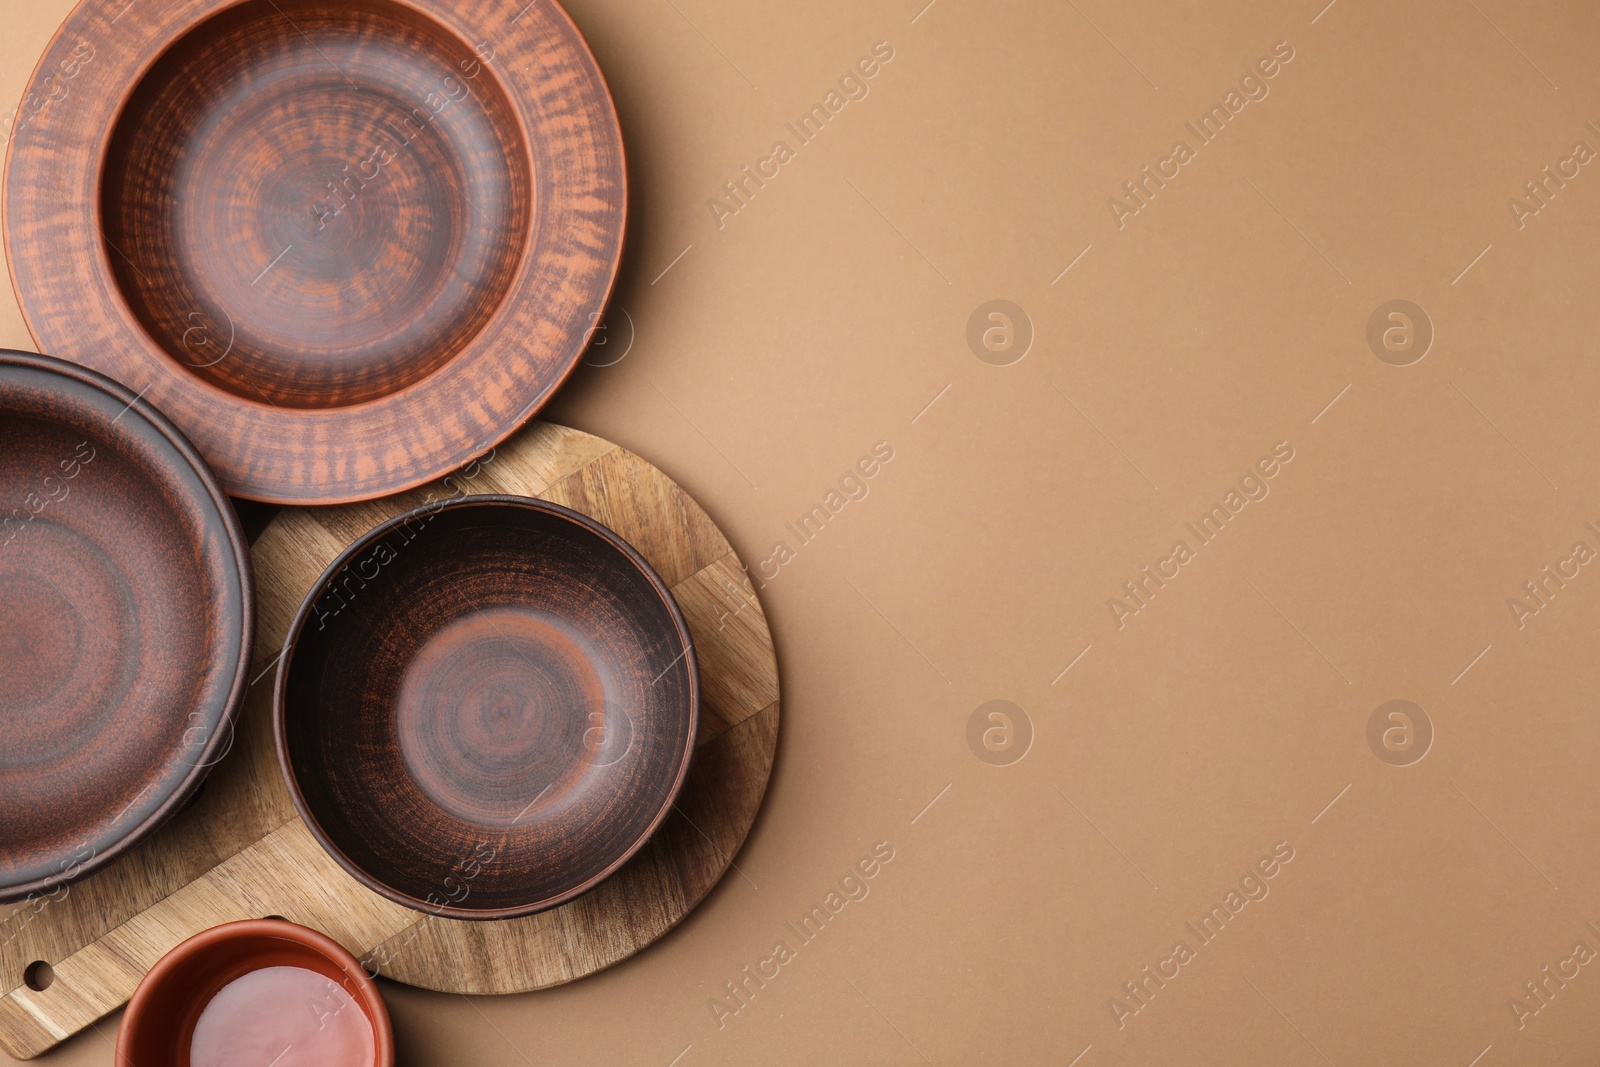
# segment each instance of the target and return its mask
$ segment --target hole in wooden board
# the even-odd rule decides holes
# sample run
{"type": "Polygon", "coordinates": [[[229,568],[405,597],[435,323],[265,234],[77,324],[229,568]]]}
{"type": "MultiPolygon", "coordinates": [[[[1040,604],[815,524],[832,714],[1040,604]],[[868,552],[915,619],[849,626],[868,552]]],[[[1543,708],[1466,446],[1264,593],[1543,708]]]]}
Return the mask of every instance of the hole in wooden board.
{"type": "Polygon", "coordinates": [[[283,921],[287,922],[288,921],[283,915],[272,914],[264,917],[269,920],[283,921]]]}
{"type": "Polygon", "coordinates": [[[53,967],[47,961],[39,960],[28,965],[24,973],[24,984],[30,989],[36,992],[42,992],[50,987],[54,979],[53,967]]]}

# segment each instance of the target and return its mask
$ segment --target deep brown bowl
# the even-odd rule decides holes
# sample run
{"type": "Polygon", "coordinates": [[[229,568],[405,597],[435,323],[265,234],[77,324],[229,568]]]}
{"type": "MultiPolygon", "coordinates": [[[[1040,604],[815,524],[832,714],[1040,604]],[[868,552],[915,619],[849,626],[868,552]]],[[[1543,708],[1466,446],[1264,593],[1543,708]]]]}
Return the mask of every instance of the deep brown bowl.
{"type": "Polygon", "coordinates": [[[621,249],[626,193],[621,141],[611,97],[586,43],[558,4],[473,0],[178,0],[142,5],[82,0],[40,63],[31,99],[59,101],[17,127],[7,163],[5,223],[19,300],[39,344],[148,392],[191,437],[234,495],[280,503],[332,502],[379,496],[429,480],[486,451],[529,418],[575,366],[611,290],[621,249]]]}
{"type": "Polygon", "coordinates": [[[249,552],[230,503],[191,445],[168,421],[128,389],[81,367],[34,354],[0,352],[0,727],[0,902],[48,892],[109,863],[159,826],[190,797],[231,744],[234,718],[246,688],[254,628],[249,552]]]}
{"type": "Polygon", "coordinates": [[[375,527],[333,562],[306,598],[287,636],[278,668],[275,717],[279,760],[301,816],[334,859],[375,891],[410,907],[455,918],[507,918],[554,907],[598,884],[641,848],[670,810],[688,770],[700,719],[697,663],[687,624],[662,580],[634,549],[603,525],[556,504],[521,497],[475,496],[422,507],[375,527]]]}
{"type": "Polygon", "coordinates": [[[236,1031],[229,1033],[233,1055],[224,1062],[241,1064],[312,1063],[359,1067],[370,1052],[372,1067],[393,1067],[394,1049],[390,1018],[376,983],[346,949],[319,932],[282,920],[246,920],[215,927],[187,939],[158,961],[141,982],[127,1006],[116,1042],[118,1067],[170,1067],[190,1064],[199,1026],[201,1045],[215,1043],[217,1021],[201,1024],[201,1015],[227,984],[267,969],[287,967],[313,972],[327,983],[306,975],[306,988],[289,987],[302,995],[264,1000],[258,988],[254,1002],[234,1013],[225,1001],[217,1006],[223,1021],[252,1024],[260,1031],[252,1043],[236,1031]],[[364,1043],[357,1057],[336,1046],[339,1039],[352,1040],[359,1036],[364,1043]],[[359,1021],[344,1013],[359,1010],[359,1021]],[[365,1044],[366,1029],[371,1029],[370,1045],[365,1044]]]}

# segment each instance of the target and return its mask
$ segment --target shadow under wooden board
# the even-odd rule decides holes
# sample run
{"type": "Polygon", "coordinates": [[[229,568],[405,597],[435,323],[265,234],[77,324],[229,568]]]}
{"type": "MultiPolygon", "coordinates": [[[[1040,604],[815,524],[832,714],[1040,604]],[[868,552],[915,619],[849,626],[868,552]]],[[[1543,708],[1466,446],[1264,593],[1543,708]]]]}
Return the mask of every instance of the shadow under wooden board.
{"type": "MultiPolygon", "coordinates": [[[[448,477],[399,496],[352,505],[283,511],[252,547],[257,584],[258,640],[250,687],[229,754],[218,764],[197,800],[139,848],[87,880],[19,907],[0,926],[0,1045],[17,1058],[35,1057],[125,1003],[148,968],[172,947],[198,931],[232,920],[276,915],[325,931],[385,977],[428,989],[473,994],[521,992],[560,985],[628,958],[679,923],[725,874],[756,816],[771,771],[779,717],[777,662],[766,620],[737,555],[703,510],[663,473],[621,447],[572,429],[536,422],[493,454],[448,477]],[[670,588],[691,628],[702,672],[702,727],[692,771],[671,816],[641,852],[598,888],[561,907],[523,918],[490,923],[443,919],[406,909],[364,888],[323,852],[295,813],[277,765],[271,725],[273,670],[285,634],[306,591],[345,545],[384,519],[429,501],[482,492],[535,496],[573,508],[611,527],[642,552],[670,588]],[[36,960],[52,965],[54,980],[39,990],[36,960]]],[[[452,886],[470,892],[469,872],[459,871],[452,886]]]]}

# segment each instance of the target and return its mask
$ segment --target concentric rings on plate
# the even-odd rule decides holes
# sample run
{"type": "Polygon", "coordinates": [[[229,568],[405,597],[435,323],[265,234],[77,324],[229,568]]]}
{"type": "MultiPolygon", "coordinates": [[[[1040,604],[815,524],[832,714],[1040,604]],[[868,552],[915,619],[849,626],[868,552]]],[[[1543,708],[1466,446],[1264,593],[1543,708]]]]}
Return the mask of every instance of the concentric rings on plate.
{"type": "Polygon", "coordinates": [[[249,550],[230,503],[182,433],[129,390],[83,368],[44,356],[0,351],[0,727],[0,901],[45,893],[105,866],[175,814],[233,744],[233,723],[245,693],[255,623],[249,550]]]}
{"type": "Polygon", "coordinates": [[[489,450],[532,416],[573,369],[610,293],[620,255],[626,209],[625,163],[616,114],[602,75],[581,35],[557,3],[509,4],[491,0],[180,0],[160,5],[83,0],[44,55],[7,153],[5,235],[20,304],[39,346],[140,390],[193,440],[232,495],[279,503],[329,503],[377,497],[426,482],[489,450]]]}

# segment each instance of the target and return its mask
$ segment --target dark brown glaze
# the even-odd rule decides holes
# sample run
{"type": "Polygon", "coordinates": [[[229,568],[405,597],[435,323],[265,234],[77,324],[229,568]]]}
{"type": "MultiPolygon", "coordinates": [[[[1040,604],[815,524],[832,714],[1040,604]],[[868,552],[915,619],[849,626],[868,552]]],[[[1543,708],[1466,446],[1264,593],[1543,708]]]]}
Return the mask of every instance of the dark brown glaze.
{"type": "Polygon", "coordinates": [[[581,36],[557,4],[515,5],[492,0],[179,0],[159,6],[84,0],[69,18],[35,74],[34,98],[53,101],[17,128],[6,163],[6,237],[19,299],[39,345],[141,389],[191,436],[235,496],[281,503],[327,503],[379,496],[422,483],[487,450],[529,419],[573,368],[610,292],[620,254],[626,194],[620,134],[607,88],[581,36]]]}
{"type": "MultiPolygon", "coordinates": [[[[329,1029],[330,1022],[348,1025],[348,1020],[317,1018],[317,1012],[359,1011],[371,1028],[371,1063],[376,1067],[394,1067],[394,1045],[390,1018],[377,984],[345,948],[321,933],[287,921],[262,919],[232,922],[203,931],[176,946],[149,971],[128,1003],[117,1037],[117,1063],[123,1067],[189,1064],[191,1045],[200,1016],[210,1000],[228,984],[255,971],[273,967],[291,967],[313,972],[338,986],[355,1002],[353,1007],[333,990],[306,1003],[257,1005],[257,1014],[275,1010],[284,1014],[312,1012],[302,1017],[329,1029]]],[[[303,1048],[294,1063],[309,1061],[303,1048]]]]}
{"type": "Polygon", "coordinates": [[[299,812],[333,858],[373,889],[407,906],[455,918],[506,918],[554,907],[601,882],[642,846],[667,814],[687,774],[699,723],[699,680],[689,629],[665,585],[640,555],[605,526],[558,505],[521,497],[477,496],[420,508],[378,526],[341,554],[312,589],[288,634],[278,669],[275,713],[279,758],[299,812]]]}
{"type": "Polygon", "coordinates": [[[167,420],[122,386],[81,367],[33,354],[0,352],[0,730],[0,901],[46,893],[104,866],[154,830],[192,795],[232,743],[232,727],[246,687],[254,625],[249,553],[231,505],[195,450],[167,420]]]}

